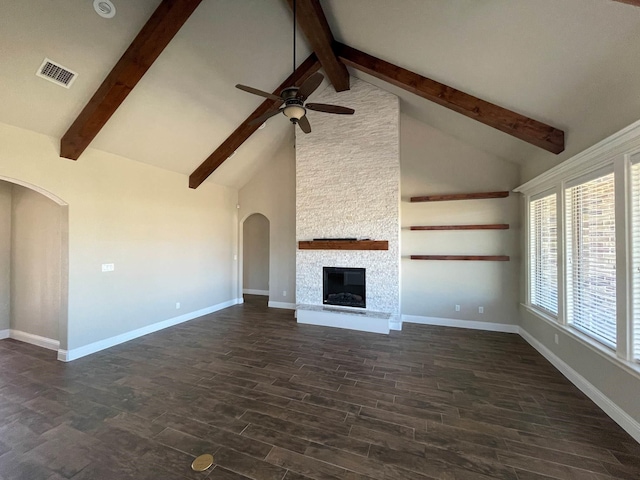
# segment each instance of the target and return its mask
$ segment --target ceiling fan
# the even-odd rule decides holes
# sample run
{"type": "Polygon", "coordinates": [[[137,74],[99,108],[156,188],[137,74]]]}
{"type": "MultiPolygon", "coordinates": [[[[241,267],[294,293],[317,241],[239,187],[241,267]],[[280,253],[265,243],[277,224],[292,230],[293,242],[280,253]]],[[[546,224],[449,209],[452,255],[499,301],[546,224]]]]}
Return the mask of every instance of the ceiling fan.
{"type": "MultiPolygon", "coordinates": [[[[309,103],[305,104],[306,99],[319,87],[325,77],[320,73],[315,73],[306,79],[300,87],[291,86],[286,88],[281,91],[279,96],[251,87],[239,84],[235,86],[238,89],[276,101],[284,102],[283,106],[277,109],[269,111],[249,122],[249,125],[261,124],[271,117],[279,113],[283,113],[294,125],[298,125],[304,133],[311,133],[311,127],[306,114],[308,109],[309,110],[327,113],[349,115],[354,114],[355,110],[350,108],[334,105],[315,103],[309,103]]],[[[293,65],[294,73],[296,66],[295,61],[296,55],[295,56],[296,41],[295,37],[296,27],[296,0],[293,0],[293,65]]]]}

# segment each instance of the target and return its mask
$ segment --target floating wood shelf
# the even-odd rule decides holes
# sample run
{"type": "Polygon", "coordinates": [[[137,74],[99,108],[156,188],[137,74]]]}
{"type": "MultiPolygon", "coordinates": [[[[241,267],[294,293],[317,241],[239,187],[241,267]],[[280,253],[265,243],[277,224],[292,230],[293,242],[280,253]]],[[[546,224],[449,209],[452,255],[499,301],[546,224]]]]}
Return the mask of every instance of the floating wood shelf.
{"type": "Polygon", "coordinates": [[[458,194],[444,194],[423,196],[411,197],[410,202],[426,202],[441,201],[464,200],[481,199],[504,198],[509,196],[509,191],[498,191],[496,192],[464,193],[458,194]]]}
{"type": "Polygon", "coordinates": [[[477,225],[454,225],[432,226],[411,226],[409,230],[419,230],[423,231],[427,230],[431,231],[446,230],[500,230],[509,229],[509,224],[479,224],[477,225]]]}
{"type": "Polygon", "coordinates": [[[509,261],[511,257],[502,255],[489,256],[479,255],[472,256],[466,255],[412,255],[409,257],[413,260],[447,260],[470,261],[509,261]]]}
{"type": "Polygon", "coordinates": [[[389,250],[388,241],[360,240],[317,240],[315,241],[298,241],[298,248],[301,250],[389,250]]]}

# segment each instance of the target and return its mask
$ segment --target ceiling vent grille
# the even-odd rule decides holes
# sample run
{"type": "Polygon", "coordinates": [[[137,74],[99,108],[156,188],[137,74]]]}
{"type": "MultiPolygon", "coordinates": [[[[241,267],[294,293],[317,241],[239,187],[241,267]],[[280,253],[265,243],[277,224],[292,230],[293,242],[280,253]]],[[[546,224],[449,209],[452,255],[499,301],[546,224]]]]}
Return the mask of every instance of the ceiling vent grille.
{"type": "Polygon", "coordinates": [[[47,58],[43,62],[36,73],[37,76],[43,78],[66,88],[70,88],[77,76],[77,73],[70,70],[58,64],[47,58]]]}

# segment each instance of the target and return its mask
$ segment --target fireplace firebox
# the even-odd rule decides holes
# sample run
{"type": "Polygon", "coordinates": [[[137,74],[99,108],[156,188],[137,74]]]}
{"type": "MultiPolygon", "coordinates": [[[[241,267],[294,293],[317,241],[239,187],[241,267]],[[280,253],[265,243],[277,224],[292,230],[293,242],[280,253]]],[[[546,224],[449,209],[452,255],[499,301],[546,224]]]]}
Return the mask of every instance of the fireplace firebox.
{"type": "Polygon", "coordinates": [[[366,308],[366,293],[365,270],[364,268],[323,267],[323,303],[329,305],[356,307],[366,308]]]}

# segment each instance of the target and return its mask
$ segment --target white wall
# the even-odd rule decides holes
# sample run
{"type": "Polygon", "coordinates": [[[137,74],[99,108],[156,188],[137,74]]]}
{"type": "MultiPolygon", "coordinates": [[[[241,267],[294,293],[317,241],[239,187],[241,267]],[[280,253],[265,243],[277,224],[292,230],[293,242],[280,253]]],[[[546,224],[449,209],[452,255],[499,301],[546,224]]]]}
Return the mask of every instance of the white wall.
{"type": "Polygon", "coordinates": [[[20,180],[40,187],[64,200],[69,206],[68,335],[60,338],[62,349],[71,349],[237,298],[237,283],[233,257],[236,253],[237,225],[237,191],[207,183],[196,190],[188,189],[188,177],[89,148],[77,162],[58,158],[59,140],[0,123],[0,178],[20,180]],[[102,263],[115,263],[115,272],[101,273],[102,263]],[[181,309],[176,311],[175,302],[181,302],[181,309]]]}
{"type": "Polygon", "coordinates": [[[333,115],[315,112],[308,113],[313,132],[307,135],[296,129],[296,240],[302,241],[325,237],[347,238],[352,237],[388,241],[389,249],[385,251],[298,250],[296,257],[296,297],[299,304],[323,305],[323,266],[366,268],[366,310],[395,314],[400,314],[399,285],[399,199],[400,195],[399,132],[399,102],[396,96],[356,78],[352,78],[350,90],[338,93],[329,86],[313,101],[347,106],[356,109],[353,116],[333,115]]]}
{"type": "Polygon", "coordinates": [[[269,291],[269,261],[270,243],[269,239],[270,231],[269,221],[264,215],[258,214],[253,214],[244,221],[243,228],[243,289],[265,291],[269,291]]]}
{"type": "Polygon", "coordinates": [[[273,157],[245,185],[239,192],[239,216],[242,220],[254,213],[261,213],[270,221],[269,301],[295,304],[295,178],[295,155],[293,133],[292,131],[273,157]]]}
{"type": "Polygon", "coordinates": [[[518,185],[520,167],[466,145],[460,141],[406,115],[401,118],[402,257],[402,314],[408,315],[514,324],[518,323],[520,235],[519,196],[514,194],[507,198],[498,199],[417,203],[409,203],[410,197],[432,194],[463,193],[510,190],[518,185]],[[419,225],[495,224],[506,223],[510,225],[510,230],[464,231],[409,231],[408,226],[419,225]],[[465,261],[427,261],[409,260],[408,255],[510,255],[510,262],[465,261]],[[461,310],[456,313],[454,305],[461,305],[461,310]],[[484,314],[477,312],[480,306],[484,306],[484,314]]]}
{"type": "Polygon", "coordinates": [[[59,341],[59,328],[61,320],[66,321],[63,317],[63,304],[61,297],[63,290],[63,264],[67,261],[63,249],[65,244],[63,228],[65,224],[63,217],[67,210],[41,194],[22,186],[14,185],[12,199],[11,258],[11,329],[59,341]]]}
{"type": "Polygon", "coordinates": [[[11,250],[11,213],[12,189],[10,184],[0,181],[0,331],[6,330],[10,328],[10,278],[11,250]]]}

